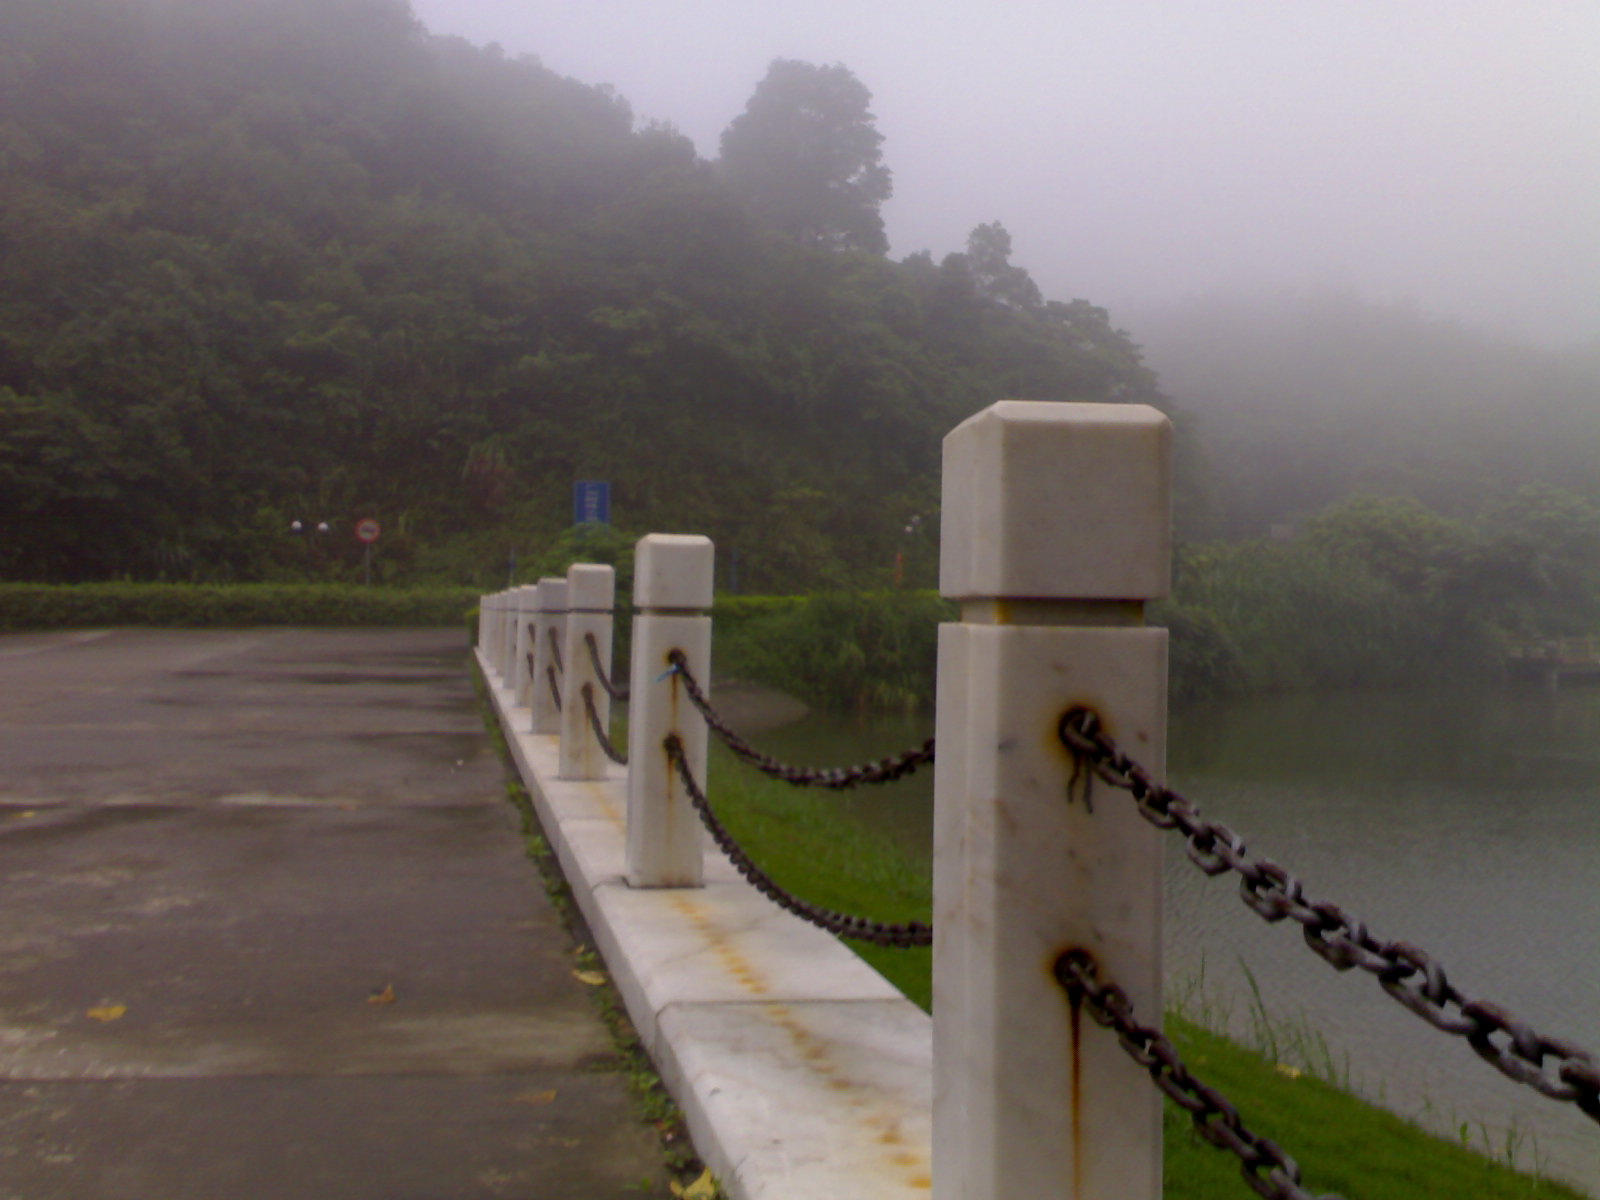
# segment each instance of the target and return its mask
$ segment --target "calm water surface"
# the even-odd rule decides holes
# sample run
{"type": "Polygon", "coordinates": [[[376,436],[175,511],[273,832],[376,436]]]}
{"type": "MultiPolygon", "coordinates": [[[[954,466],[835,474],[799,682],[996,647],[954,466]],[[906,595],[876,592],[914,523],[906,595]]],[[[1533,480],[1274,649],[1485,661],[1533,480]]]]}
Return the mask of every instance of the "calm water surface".
{"type": "MultiPolygon", "coordinates": [[[[1365,921],[1378,937],[1416,942],[1444,964],[1462,993],[1502,1004],[1542,1032],[1600,1051],[1600,688],[1574,688],[1557,696],[1486,688],[1436,692],[1289,697],[1237,702],[1174,715],[1170,740],[1170,781],[1211,819],[1231,825],[1254,853],[1276,859],[1300,878],[1310,899],[1331,899],[1365,921]]],[[[1174,844],[1168,852],[1166,955],[1172,996],[1189,995],[1188,1006],[1246,1036],[1252,1027],[1252,977],[1274,1022],[1316,1029],[1325,1038],[1332,1060],[1358,1090],[1453,1137],[1462,1136],[1600,1194],[1600,1128],[1573,1109],[1505,1080],[1458,1039],[1436,1032],[1388,998],[1364,972],[1336,973],[1305,947],[1292,921],[1269,927],[1240,903],[1233,885],[1201,876],[1174,844]]],[[[858,720],[814,715],[795,725],[761,734],[761,745],[792,761],[830,765],[870,758],[916,744],[929,733],[929,717],[858,720]]],[[[930,775],[840,801],[841,809],[925,858],[931,851],[930,775]]]]}

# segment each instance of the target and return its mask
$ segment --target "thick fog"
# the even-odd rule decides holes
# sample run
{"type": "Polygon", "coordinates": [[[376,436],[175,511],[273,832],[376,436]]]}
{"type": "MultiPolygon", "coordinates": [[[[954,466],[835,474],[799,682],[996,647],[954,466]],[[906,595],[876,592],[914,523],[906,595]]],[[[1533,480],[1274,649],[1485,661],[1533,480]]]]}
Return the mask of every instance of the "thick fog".
{"type": "Polygon", "coordinates": [[[870,89],[896,193],[884,210],[894,254],[959,249],[975,224],[1000,219],[1013,234],[1015,257],[1053,298],[1085,297],[1121,313],[1213,290],[1338,288],[1375,302],[1415,302],[1423,311],[1558,343],[1600,334],[1600,5],[1591,0],[1343,0],[1335,5],[1233,0],[1210,3],[1028,0],[997,6],[966,0],[821,0],[777,6],[738,0],[588,0],[583,4],[495,0],[415,0],[428,28],[537,57],[562,74],[617,87],[641,118],[671,121],[714,158],[722,129],[737,115],[774,56],[846,64],[870,89]]]}

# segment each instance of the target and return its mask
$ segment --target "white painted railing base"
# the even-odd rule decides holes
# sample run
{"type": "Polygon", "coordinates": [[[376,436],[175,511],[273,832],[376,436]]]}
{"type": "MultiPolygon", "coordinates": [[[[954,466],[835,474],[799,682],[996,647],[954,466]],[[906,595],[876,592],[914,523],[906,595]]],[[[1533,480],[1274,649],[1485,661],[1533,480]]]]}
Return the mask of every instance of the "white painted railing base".
{"type": "Polygon", "coordinates": [[[626,768],[612,767],[603,781],[561,781],[557,737],[528,733],[530,714],[487,668],[485,674],[500,723],[542,826],[638,1032],[685,1116],[696,1148],[732,1200],[922,1200],[931,1193],[931,1020],[841,942],[775,907],[746,884],[707,839],[705,886],[697,889],[634,889],[626,881],[626,768]]]}

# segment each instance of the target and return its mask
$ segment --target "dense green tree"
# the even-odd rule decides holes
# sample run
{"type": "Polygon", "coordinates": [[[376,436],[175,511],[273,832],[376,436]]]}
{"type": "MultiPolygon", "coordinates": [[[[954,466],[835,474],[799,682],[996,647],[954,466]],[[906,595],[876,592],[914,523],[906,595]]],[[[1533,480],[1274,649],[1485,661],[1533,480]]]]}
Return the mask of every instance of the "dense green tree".
{"type": "Polygon", "coordinates": [[[1600,506],[1574,492],[1546,485],[1527,485],[1491,503],[1479,519],[1480,534],[1493,548],[1498,571],[1491,575],[1513,617],[1508,623],[1527,635],[1593,634],[1600,626],[1600,506]]]}
{"type": "Polygon", "coordinates": [[[1011,236],[1001,223],[997,221],[977,226],[968,236],[966,253],[967,262],[977,293],[986,299],[1013,309],[1036,311],[1043,301],[1040,291],[1027,271],[1011,262],[1012,245],[1011,236]]]}
{"type": "Polygon", "coordinates": [[[793,60],[775,59],[745,108],[721,136],[720,164],[730,186],[762,221],[805,245],[827,249],[850,248],[881,254],[888,247],[879,208],[892,194],[891,172],[881,162],[882,135],[875,128],[868,89],[842,64],[819,66],[793,60]]]}

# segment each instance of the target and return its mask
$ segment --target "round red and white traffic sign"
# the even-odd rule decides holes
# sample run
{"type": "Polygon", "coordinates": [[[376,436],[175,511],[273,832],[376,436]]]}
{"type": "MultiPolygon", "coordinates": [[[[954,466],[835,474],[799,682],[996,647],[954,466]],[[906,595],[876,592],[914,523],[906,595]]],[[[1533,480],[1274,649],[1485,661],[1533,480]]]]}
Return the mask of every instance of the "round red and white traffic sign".
{"type": "Polygon", "coordinates": [[[365,543],[372,543],[377,539],[381,531],[379,523],[375,518],[364,518],[358,522],[355,528],[355,532],[358,539],[365,543]]]}

